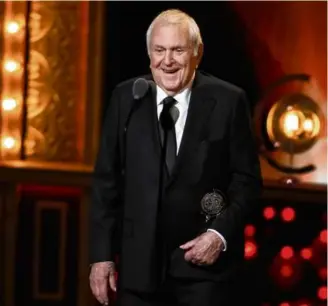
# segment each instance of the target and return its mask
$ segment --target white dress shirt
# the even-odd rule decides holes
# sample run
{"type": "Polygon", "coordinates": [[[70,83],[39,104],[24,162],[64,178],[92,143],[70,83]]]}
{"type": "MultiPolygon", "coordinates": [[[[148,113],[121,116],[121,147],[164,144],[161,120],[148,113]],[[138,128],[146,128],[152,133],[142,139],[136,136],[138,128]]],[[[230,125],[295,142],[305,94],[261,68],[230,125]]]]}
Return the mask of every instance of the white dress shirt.
{"type": "MultiPolygon", "coordinates": [[[[174,96],[174,99],[178,102],[174,105],[179,109],[179,116],[175,124],[176,137],[177,145],[177,154],[178,154],[180,147],[182,137],[187,116],[189,105],[191,93],[191,88],[186,88],[181,92],[174,96]]],[[[157,85],[157,98],[156,96],[158,119],[160,115],[163,108],[163,104],[162,102],[168,95],[157,85]]],[[[207,229],[215,233],[220,237],[223,242],[224,246],[223,251],[227,250],[227,243],[224,237],[220,233],[213,229],[207,229]]]]}

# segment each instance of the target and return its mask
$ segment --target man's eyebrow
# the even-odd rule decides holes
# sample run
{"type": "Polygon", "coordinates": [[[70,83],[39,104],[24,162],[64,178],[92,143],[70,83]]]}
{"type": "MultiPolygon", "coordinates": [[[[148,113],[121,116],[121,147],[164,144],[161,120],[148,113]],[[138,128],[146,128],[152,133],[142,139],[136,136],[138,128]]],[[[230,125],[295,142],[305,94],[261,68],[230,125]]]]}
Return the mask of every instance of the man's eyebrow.
{"type": "Polygon", "coordinates": [[[186,49],[189,47],[185,45],[177,45],[171,46],[168,48],[165,47],[161,45],[157,45],[157,44],[152,47],[156,48],[169,49],[173,50],[171,49],[176,49],[180,48],[182,49],[186,49]]]}
{"type": "Polygon", "coordinates": [[[162,46],[157,44],[153,46],[155,47],[153,48],[165,48],[162,46]]]}

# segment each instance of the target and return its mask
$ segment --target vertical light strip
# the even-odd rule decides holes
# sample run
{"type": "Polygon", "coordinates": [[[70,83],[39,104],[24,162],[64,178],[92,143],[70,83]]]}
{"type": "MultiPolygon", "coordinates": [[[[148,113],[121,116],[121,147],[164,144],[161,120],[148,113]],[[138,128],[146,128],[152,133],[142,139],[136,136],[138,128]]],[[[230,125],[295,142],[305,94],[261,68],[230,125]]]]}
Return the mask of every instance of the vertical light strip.
{"type": "Polygon", "coordinates": [[[24,68],[26,33],[25,21],[26,19],[26,2],[5,1],[4,17],[3,35],[3,53],[1,64],[2,82],[2,86],[0,94],[0,113],[1,117],[0,136],[0,151],[2,160],[7,160],[20,159],[21,151],[22,117],[24,84],[24,68]]]}

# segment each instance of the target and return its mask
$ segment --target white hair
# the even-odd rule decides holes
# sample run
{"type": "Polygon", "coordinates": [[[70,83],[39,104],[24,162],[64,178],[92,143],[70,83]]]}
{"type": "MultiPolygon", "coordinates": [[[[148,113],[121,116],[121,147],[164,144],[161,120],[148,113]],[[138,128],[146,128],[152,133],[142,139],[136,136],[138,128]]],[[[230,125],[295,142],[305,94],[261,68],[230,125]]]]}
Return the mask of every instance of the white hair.
{"type": "Polygon", "coordinates": [[[188,27],[190,38],[193,44],[194,50],[194,56],[198,55],[199,47],[201,45],[203,45],[203,43],[199,28],[197,24],[193,18],[187,14],[179,10],[175,9],[170,9],[160,13],[152,22],[149,27],[146,34],[146,38],[147,48],[148,54],[150,54],[150,42],[153,29],[156,23],[160,23],[164,25],[185,25],[188,27]]]}

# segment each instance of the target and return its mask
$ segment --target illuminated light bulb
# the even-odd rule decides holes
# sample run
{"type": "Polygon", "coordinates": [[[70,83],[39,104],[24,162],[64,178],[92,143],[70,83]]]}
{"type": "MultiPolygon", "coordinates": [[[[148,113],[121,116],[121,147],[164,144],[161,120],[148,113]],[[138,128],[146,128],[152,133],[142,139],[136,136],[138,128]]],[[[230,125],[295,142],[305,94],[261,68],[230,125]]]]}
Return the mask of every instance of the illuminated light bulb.
{"type": "Polygon", "coordinates": [[[20,26],[18,22],[14,21],[11,21],[6,24],[6,32],[11,34],[15,34],[16,33],[20,30],[20,26]]]}
{"type": "Polygon", "coordinates": [[[282,258],[287,260],[290,259],[294,256],[294,252],[292,247],[288,246],[286,246],[281,249],[280,255],[282,258]]]}
{"type": "Polygon", "coordinates": [[[15,142],[16,142],[14,138],[9,136],[8,137],[4,137],[2,143],[3,147],[6,149],[11,149],[15,146],[15,142]]]}
{"type": "Polygon", "coordinates": [[[272,219],[275,217],[276,213],[275,209],[272,207],[266,207],[263,212],[264,219],[265,217],[267,220],[272,219]]]}
{"type": "Polygon", "coordinates": [[[300,252],[302,258],[306,260],[312,259],[311,258],[313,254],[312,253],[312,249],[308,248],[305,248],[301,250],[301,254],[300,252]]]}
{"type": "Polygon", "coordinates": [[[298,130],[299,128],[300,123],[299,122],[299,118],[296,113],[291,112],[287,114],[285,118],[285,127],[288,132],[290,131],[293,132],[298,130]]]}
{"type": "Polygon", "coordinates": [[[257,254],[257,246],[254,242],[250,241],[246,241],[245,243],[244,250],[244,256],[246,259],[250,259],[256,256],[257,254]]]}
{"type": "Polygon", "coordinates": [[[4,111],[11,111],[16,108],[17,104],[17,101],[16,100],[12,98],[7,98],[9,99],[4,99],[2,102],[2,107],[4,111]]]}
{"type": "Polygon", "coordinates": [[[283,209],[281,213],[281,218],[282,216],[283,221],[288,222],[290,222],[294,220],[295,218],[295,211],[294,209],[290,207],[287,207],[283,209]]]}
{"type": "Polygon", "coordinates": [[[289,107],[288,107],[286,111],[280,116],[279,121],[279,129],[282,134],[286,137],[292,139],[298,139],[298,137],[302,134],[303,130],[303,124],[306,118],[305,119],[305,115],[302,111],[289,107]]]}
{"type": "Polygon", "coordinates": [[[254,225],[248,224],[250,225],[245,226],[244,231],[245,236],[250,237],[254,236],[256,231],[256,229],[254,225]]]}
{"type": "Polygon", "coordinates": [[[304,131],[308,132],[312,132],[314,128],[314,124],[313,120],[309,119],[306,119],[303,123],[303,127],[304,131]]]}
{"type": "Polygon", "coordinates": [[[319,287],[317,291],[317,295],[319,299],[323,300],[327,300],[327,288],[324,286],[320,287],[319,287]]]}
{"type": "Polygon", "coordinates": [[[4,69],[9,72],[13,72],[19,69],[20,68],[20,64],[16,61],[12,60],[7,60],[9,61],[6,61],[4,65],[4,69]]]}

